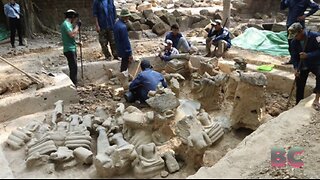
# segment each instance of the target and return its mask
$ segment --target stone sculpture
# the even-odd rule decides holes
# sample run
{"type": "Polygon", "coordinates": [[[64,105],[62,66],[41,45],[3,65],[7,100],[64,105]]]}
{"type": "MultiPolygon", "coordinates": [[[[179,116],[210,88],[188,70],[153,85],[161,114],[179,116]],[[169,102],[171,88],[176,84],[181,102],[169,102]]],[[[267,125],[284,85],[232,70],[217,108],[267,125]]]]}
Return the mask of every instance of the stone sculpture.
{"type": "Polygon", "coordinates": [[[111,157],[110,157],[113,152],[115,148],[110,146],[110,145],[105,128],[101,126],[98,126],[97,129],[99,135],[97,139],[97,154],[93,161],[97,171],[98,175],[102,176],[103,177],[110,177],[114,175],[114,165],[112,160],[111,157]]]}
{"type": "Polygon", "coordinates": [[[11,148],[16,150],[21,148],[22,147],[31,139],[32,133],[32,132],[26,129],[20,127],[15,130],[11,132],[11,133],[6,141],[6,142],[9,146],[11,148]]]}
{"type": "Polygon", "coordinates": [[[165,163],[167,168],[169,172],[169,173],[173,173],[179,171],[180,169],[180,167],[177,161],[174,156],[174,151],[171,150],[166,152],[162,155],[165,160],[165,163]]]}
{"type": "Polygon", "coordinates": [[[140,178],[151,178],[157,175],[159,175],[162,170],[164,170],[164,162],[162,158],[161,158],[159,154],[157,154],[156,147],[154,143],[148,143],[150,144],[146,144],[140,145],[137,149],[138,156],[137,158],[133,163],[134,169],[134,173],[135,177],[140,178]]]}
{"type": "Polygon", "coordinates": [[[92,164],[93,160],[93,153],[87,149],[82,147],[80,147],[76,148],[73,152],[73,154],[81,163],[86,164],[92,164]]]}

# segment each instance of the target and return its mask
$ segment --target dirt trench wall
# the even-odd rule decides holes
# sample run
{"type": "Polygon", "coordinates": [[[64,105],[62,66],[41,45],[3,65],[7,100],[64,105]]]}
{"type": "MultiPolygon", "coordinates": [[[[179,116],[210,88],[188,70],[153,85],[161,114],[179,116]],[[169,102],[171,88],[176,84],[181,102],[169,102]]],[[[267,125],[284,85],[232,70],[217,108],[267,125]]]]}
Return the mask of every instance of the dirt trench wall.
{"type": "Polygon", "coordinates": [[[45,25],[49,27],[54,29],[59,30],[59,26],[62,22],[64,19],[64,12],[68,10],[69,9],[73,9],[79,12],[80,17],[83,23],[83,27],[90,26],[94,25],[94,21],[92,13],[92,4],[93,0],[69,0],[65,1],[59,0],[33,0],[35,5],[34,6],[36,12],[38,16],[43,23],[45,25]]]}

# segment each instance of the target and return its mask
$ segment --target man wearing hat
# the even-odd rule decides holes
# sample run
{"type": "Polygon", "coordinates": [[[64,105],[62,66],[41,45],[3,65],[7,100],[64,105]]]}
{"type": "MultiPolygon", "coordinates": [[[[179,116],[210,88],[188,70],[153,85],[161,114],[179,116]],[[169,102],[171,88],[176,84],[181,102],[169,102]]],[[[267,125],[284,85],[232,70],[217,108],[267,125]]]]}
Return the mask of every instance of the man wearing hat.
{"type": "Polygon", "coordinates": [[[108,44],[110,44],[110,46],[112,53],[114,59],[118,59],[118,56],[116,50],[116,46],[114,40],[113,30],[115,22],[117,16],[116,13],[116,9],[114,4],[114,0],[94,0],[93,5],[93,15],[95,18],[96,30],[99,34],[99,41],[102,48],[103,53],[105,56],[106,60],[111,60],[111,55],[108,49],[108,44]]]}
{"type": "Polygon", "coordinates": [[[164,53],[160,53],[159,56],[162,59],[160,60],[166,61],[166,62],[171,60],[171,56],[174,55],[178,55],[179,53],[179,52],[176,48],[172,47],[172,43],[173,44],[171,40],[167,39],[165,43],[162,44],[165,46],[164,53]]]}
{"type": "Polygon", "coordinates": [[[75,38],[79,31],[79,27],[81,26],[81,22],[77,21],[78,17],[79,16],[77,12],[71,9],[70,9],[65,12],[65,19],[60,28],[61,30],[61,34],[63,45],[63,52],[67,59],[70,73],[70,78],[74,84],[75,85],[77,85],[77,62],[76,45],[82,45],[82,42],[76,43],[76,42],[75,38]]]}
{"type": "Polygon", "coordinates": [[[144,103],[148,99],[148,95],[149,91],[154,91],[156,90],[159,83],[161,83],[163,87],[167,88],[167,84],[162,74],[153,70],[151,65],[149,61],[147,60],[142,60],[140,66],[142,70],[137,76],[131,83],[129,86],[129,93],[126,94],[126,100],[129,102],[134,102],[137,100],[141,102],[139,103],[144,103]]]}
{"type": "Polygon", "coordinates": [[[212,56],[211,49],[212,44],[216,47],[218,47],[216,56],[219,57],[221,57],[225,51],[231,47],[231,41],[230,34],[227,28],[221,26],[222,21],[218,19],[214,21],[211,21],[211,25],[212,25],[211,29],[209,30],[208,37],[206,40],[206,49],[207,53],[206,57],[210,57],[212,56]]]}
{"type": "Polygon", "coordinates": [[[320,110],[320,106],[319,102],[320,98],[320,33],[316,32],[306,31],[303,26],[299,23],[293,23],[288,29],[289,35],[288,33],[288,38],[293,40],[291,41],[292,49],[291,56],[293,65],[295,70],[296,82],[296,105],[304,98],[304,90],[307,80],[309,73],[312,72],[316,77],[316,86],[314,89],[314,93],[316,93],[316,97],[313,103],[313,107],[317,110],[320,110]]]}
{"type": "Polygon", "coordinates": [[[128,9],[122,9],[119,20],[116,23],[114,27],[114,35],[116,44],[117,52],[118,56],[121,57],[121,67],[120,71],[122,72],[127,70],[130,62],[133,61],[131,45],[129,39],[126,23],[129,21],[129,16],[131,15],[128,9]]]}
{"type": "MultiPolygon", "coordinates": [[[[287,24],[287,29],[294,23],[296,22],[300,22],[303,27],[305,27],[305,18],[309,16],[314,14],[315,12],[319,10],[319,5],[312,0],[281,0],[280,7],[281,10],[289,9],[288,14],[287,21],[286,26],[287,24]],[[309,7],[310,9],[310,11],[309,12],[305,14],[305,12],[309,7]]],[[[291,43],[290,43],[292,39],[288,38],[289,49],[288,49],[291,54],[291,43]]],[[[283,63],[284,65],[288,64],[292,64],[292,59],[291,59],[287,62],[283,63]]]]}

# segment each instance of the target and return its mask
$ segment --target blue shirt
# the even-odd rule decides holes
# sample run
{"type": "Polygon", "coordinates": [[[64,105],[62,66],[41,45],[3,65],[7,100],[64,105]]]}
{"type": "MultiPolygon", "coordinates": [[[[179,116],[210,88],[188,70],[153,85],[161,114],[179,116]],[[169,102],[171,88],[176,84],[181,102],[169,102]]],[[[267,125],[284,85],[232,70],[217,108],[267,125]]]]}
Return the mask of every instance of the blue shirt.
{"type": "MultiPolygon", "coordinates": [[[[165,43],[167,39],[171,40],[173,44],[172,45],[174,48],[179,49],[177,48],[178,44],[178,43],[181,37],[182,37],[184,36],[180,33],[179,32],[176,36],[172,33],[174,32],[169,32],[166,36],[165,41],[165,43]]],[[[190,45],[190,42],[187,43],[190,45]]]]}
{"type": "Polygon", "coordinates": [[[213,30],[213,29],[212,27],[209,33],[208,32],[208,37],[212,37],[215,36],[215,38],[211,41],[213,42],[217,42],[221,40],[225,40],[227,43],[227,48],[230,48],[231,46],[231,42],[230,33],[227,28],[223,28],[219,31],[213,30]]]}
{"type": "Polygon", "coordinates": [[[287,27],[290,27],[293,23],[298,22],[300,22],[301,23],[304,28],[305,26],[305,22],[303,21],[299,21],[298,18],[299,16],[303,16],[304,15],[309,16],[313,14],[318,10],[319,10],[319,5],[310,0],[281,0],[280,7],[281,10],[286,10],[284,9],[289,8],[288,16],[287,21],[287,27]],[[312,9],[308,12],[310,13],[304,14],[304,12],[308,9],[306,8],[310,8],[312,9]]]}
{"type": "Polygon", "coordinates": [[[136,78],[132,81],[129,87],[129,90],[132,91],[136,91],[138,94],[140,101],[144,101],[143,102],[148,99],[148,92],[151,91],[155,91],[157,88],[157,86],[160,82],[165,89],[167,87],[167,83],[166,83],[162,74],[151,69],[145,69],[144,71],[140,72],[136,78]]]}
{"type": "Polygon", "coordinates": [[[94,0],[93,5],[93,16],[98,18],[98,23],[101,29],[113,29],[117,15],[116,14],[116,9],[114,4],[114,0],[94,0]]]}
{"type": "Polygon", "coordinates": [[[126,24],[120,19],[115,23],[114,30],[114,36],[116,45],[117,53],[120,57],[128,57],[132,55],[132,51],[131,46],[129,39],[127,28],[126,24]]]}
{"type": "Polygon", "coordinates": [[[18,3],[15,3],[12,8],[10,3],[8,3],[4,5],[4,12],[7,17],[12,18],[20,18],[20,7],[18,3]],[[16,13],[13,8],[16,8],[15,9],[19,14],[16,13]]]}
{"type": "Polygon", "coordinates": [[[305,34],[308,39],[309,40],[304,40],[304,43],[308,43],[306,45],[305,51],[303,51],[304,48],[300,42],[299,40],[293,39],[291,43],[292,48],[292,52],[291,56],[293,63],[294,68],[297,69],[300,61],[300,58],[299,53],[302,52],[306,52],[307,54],[307,59],[303,60],[306,67],[320,66],[320,33],[316,32],[314,32],[308,31],[310,32],[305,31],[305,34]]]}

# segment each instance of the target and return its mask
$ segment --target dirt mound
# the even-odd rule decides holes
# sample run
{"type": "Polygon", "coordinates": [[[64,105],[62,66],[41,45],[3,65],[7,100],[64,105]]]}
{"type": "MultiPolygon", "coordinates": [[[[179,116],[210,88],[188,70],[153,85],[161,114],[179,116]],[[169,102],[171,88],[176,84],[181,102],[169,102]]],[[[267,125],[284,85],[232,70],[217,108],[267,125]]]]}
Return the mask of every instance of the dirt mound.
{"type": "Polygon", "coordinates": [[[23,90],[28,89],[33,83],[31,80],[24,75],[16,74],[12,74],[10,75],[4,75],[0,77],[0,95],[7,93],[11,93],[20,92],[23,90]]]}

